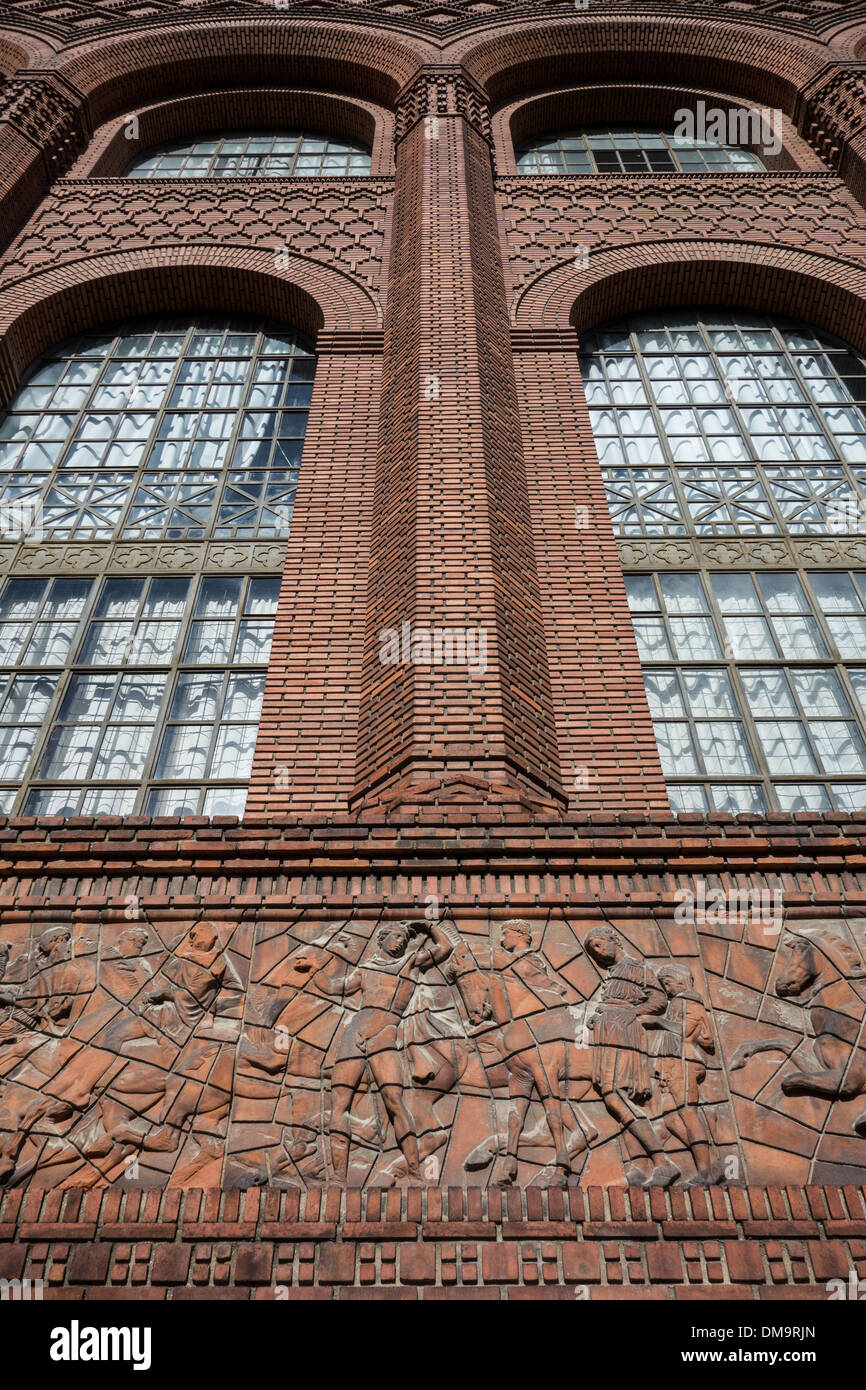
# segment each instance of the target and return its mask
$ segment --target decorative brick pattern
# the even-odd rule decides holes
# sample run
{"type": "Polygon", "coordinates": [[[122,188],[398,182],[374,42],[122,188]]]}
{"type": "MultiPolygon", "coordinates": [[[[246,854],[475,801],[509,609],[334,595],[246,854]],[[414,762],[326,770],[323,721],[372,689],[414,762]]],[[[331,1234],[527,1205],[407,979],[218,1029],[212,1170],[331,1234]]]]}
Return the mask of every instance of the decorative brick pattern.
{"type": "Polygon", "coordinates": [[[166,245],[207,245],[272,248],[274,256],[284,250],[329,265],[337,265],[372,289],[378,289],[386,219],[392,186],[388,181],[367,179],[301,180],[136,180],[66,180],[57,186],[10,249],[0,274],[0,293],[33,274],[40,265],[54,268],[116,250],[129,251],[166,245]]]}
{"type": "Polygon", "coordinates": [[[34,75],[11,77],[0,90],[0,120],[18,130],[45,154],[50,177],[62,173],[72,162],[83,146],[87,133],[80,106],[57,81],[48,76],[34,75]]]}
{"type": "MultiPolygon", "coordinates": [[[[825,1299],[827,1279],[866,1274],[866,1044],[866,819],[845,814],[670,818],[620,571],[628,566],[862,565],[859,540],[614,541],[580,382],[577,333],[627,310],[715,303],[803,317],[866,350],[866,19],[840,0],[616,0],[583,14],[568,0],[366,0],[279,9],[255,0],[203,4],[171,0],[10,0],[0,51],[0,211],[8,254],[0,264],[0,385],[7,396],[38,352],[80,328],[137,313],[245,310],[286,320],[316,341],[317,372],[246,817],[0,820],[0,1186],[0,1277],[44,1278],[55,1297],[296,1299],[825,1299]],[[768,173],[725,177],[520,178],[510,144],[548,121],[587,119],[619,98],[630,119],[667,120],[672,102],[715,96],[781,109],[785,150],[768,173]],[[227,119],[234,126],[306,117],[372,143],[374,177],[356,180],[121,182],[131,113],[146,144],[227,119]],[[382,665],[380,633],[407,620],[419,627],[484,627],[487,669],[382,665]],[[676,908],[698,878],[709,891],[782,894],[784,927],[683,920],[676,908]],[[636,1042],[608,1004],[629,988],[693,1053],[636,1042]],[[353,1049],[377,969],[392,984],[393,1046],[353,1049]],[[607,1062],[630,1053],[646,1123],[623,1123],[607,1062]],[[412,1078],[408,1132],[386,1070],[397,1055],[412,1078]],[[395,958],[382,926],[410,922],[395,958]],[[408,1007],[403,969],[424,979],[408,1007]],[[737,1159],[721,1187],[720,1158],[737,1159]]],[[[279,567],[284,546],[3,546],[0,563],[21,575],[279,567]]]]}
{"type": "Polygon", "coordinates": [[[827,1300],[829,1279],[866,1275],[863,1188],[787,1187],[647,1193],[639,1189],[507,1192],[451,1189],[396,1192],[321,1190],[123,1192],[7,1193],[0,1205],[0,1277],[44,1280],[46,1300],[188,1300],[231,1297],[264,1301],[384,1299],[430,1300],[678,1300],[777,1299],[827,1300]]]}
{"type": "Polygon", "coordinates": [[[489,115],[484,95],[466,76],[460,69],[433,68],[420,74],[398,99],[395,138],[400,141],[416,123],[424,118],[459,115],[475,128],[488,141],[491,135],[489,115]]]}
{"type": "Polygon", "coordinates": [[[496,183],[509,250],[508,263],[515,292],[559,262],[574,264],[578,246],[586,246],[589,254],[614,247],[699,239],[802,248],[805,244],[818,254],[862,267],[866,254],[866,229],[863,213],[846,188],[829,174],[791,174],[778,175],[732,175],[700,179],[649,175],[597,178],[592,177],[518,176],[499,178],[496,183]]]}

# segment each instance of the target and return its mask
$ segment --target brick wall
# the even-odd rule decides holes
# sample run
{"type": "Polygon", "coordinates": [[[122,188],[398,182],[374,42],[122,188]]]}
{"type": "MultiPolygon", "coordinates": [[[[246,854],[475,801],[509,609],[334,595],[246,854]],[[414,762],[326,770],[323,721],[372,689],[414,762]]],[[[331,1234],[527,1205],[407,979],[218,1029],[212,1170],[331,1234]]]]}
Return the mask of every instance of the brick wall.
{"type": "MultiPolygon", "coordinates": [[[[648,956],[689,959],[720,1021],[727,1057],[754,1028],[778,966],[775,944],[708,931],[688,939],[673,932],[676,892],[695,882],[783,891],[787,924],[859,925],[866,901],[862,816],[670,817],[581,386],[576,333],[621,311],[707,302],[802,316],[866,349],[866,21],[824,3],[607,4],[604,15],[514,0],[486,15],[459,0],[438,16],[413,2],[399,15],[351,3],[326,15],[156,4],[151,17],[80,2],[66,11],[12,1],[0,43],[0,389],[6,399],[33,358],[59,338],[114,317],[163,311],[248,310],[291,322],[316,340],[318,368],[246,819],[0,821],[2,938],[17,948],[59,919],[102,946],[116,937],[131,897],[166,938],[202,914],[268,934],[313,914],[321,925],[419,914],[432,894],[474,946],[508,915],[576,931],[610,920],[642,942],[648,956]],[[517,176],[511,141],[569,118],[660,120],[685,98],[777,105],[784,114],[784,152],[768,174],[719,178],[528,179],[517,176]],[[231,185],[123,183],[126,116],[138,114],[144,141],[301,112],[373,144],[371,178],[231,185]],[[484,626],[490,639],[486,672],[382,667],[378,634],[407,620],[418,626],[484,626]],[[589,269],[574,265],[576,243],[590,247],[589,269]]],[[[121,1180],[82,1194],[73,1185],[6,1192],[0,1212],[0,1277],[46,1278],[53,1295],[272,1297],[277,1284],[291,1297],[570,1298],[585,1283],[592,1298],[824,1297],[827,1278],[866,1271],[862,1167],[851,1102],[834,1130],[775,1096],[758,1101],[741,1077],[725,1099],[761,1186],[651,1191],[621,1186],[495,1188],[138,1190],[121,1180]]],[[[65,573],[79,562],[72,548],[30,556],[31,573],[65,573]]]]}
{"type": "Polygon", "coordinates": [[[826,1301],[828,1280],[866,1274],[866,1190],[853,1188],[782,1187],[645,1193],[637,1189],[506,1192],[460,1189],[391,1191],[220,1191],[7,1193],[0,1203],[0,1278],[43,1280],[47,1299],[78,1300],[259,1300],[520,1301],[532,1300],[826,1301]]]}

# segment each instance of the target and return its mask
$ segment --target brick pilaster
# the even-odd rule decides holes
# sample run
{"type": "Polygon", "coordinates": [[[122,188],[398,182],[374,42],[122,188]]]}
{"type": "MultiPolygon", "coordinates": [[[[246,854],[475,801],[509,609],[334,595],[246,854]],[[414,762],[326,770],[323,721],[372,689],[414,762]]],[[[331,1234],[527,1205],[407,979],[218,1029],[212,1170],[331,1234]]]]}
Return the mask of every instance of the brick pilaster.
{"type": "Polygon", "coordinates": [[[393,258],[384,354],[383,391],[355,805],[378,800],[524,798],[556,806],[561,800],[545,645],[514,380],[509,351],[505,292],[497,233],[487,122],[474,89],[454,75],[424,74],[397,109],[398,146],[393,258]],[[382,632],[401,633],[406,622],[417,629],[468,630],[486,643],[486,659],[462,664],[382,664],[382,632]]]}

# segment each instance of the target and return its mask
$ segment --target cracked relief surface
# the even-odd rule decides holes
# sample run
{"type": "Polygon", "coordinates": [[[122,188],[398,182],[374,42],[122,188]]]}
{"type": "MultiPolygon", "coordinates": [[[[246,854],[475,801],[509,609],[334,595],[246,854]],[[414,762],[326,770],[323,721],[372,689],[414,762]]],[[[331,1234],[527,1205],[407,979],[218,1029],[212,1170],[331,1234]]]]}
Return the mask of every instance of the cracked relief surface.
{"type": "Polygon", "coordinates": [[[309,914],[264,913],[255,921],[204,916],[184,923],[152,916],[101,923],[52,920],[6,927],[0,954],[0,1184],[13,1187],[100,1186],[121,1182],[144,1186],[509,1185],[853,1182],[866,1178],[866,963],[866,920],[792,920],[773,934],[757,921],[587,920],[556,907],[543,919],[396,921],[368,913],[336,921],[309,914]]]}

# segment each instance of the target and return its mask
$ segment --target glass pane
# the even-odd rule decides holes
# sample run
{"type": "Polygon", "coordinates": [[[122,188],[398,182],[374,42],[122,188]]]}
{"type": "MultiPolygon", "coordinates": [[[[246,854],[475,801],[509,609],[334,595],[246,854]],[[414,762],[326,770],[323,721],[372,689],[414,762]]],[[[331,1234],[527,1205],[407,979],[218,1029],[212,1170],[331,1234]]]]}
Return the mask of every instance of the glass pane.
{"type": "Polygon", "coordinates": [[[756,785],[740,785],[735,784],[727,786],[713,785],[710,790],[714,811],[736,814],[746,813],[762,815],[766,813],[766,800],[760,787],[756,785]]]}
{"type": "Polygon", "coordinates": [[[773,626],[783,657],[794,660],[825,657],[829,654],[821,637],[816,620],[810,617],[774,617],[773,626]]]}
{"type": "Polygon", "coordinates": [[[833,671],[821,668],[813,670],[792,670],[790,676],[795,690],[805,713],[811,718],[825,718],[837,715],[844,717],[850,715],[850,707],[844,694],[838,677],[833,671]]]}
{"type": "Polygon", "coordinates": [[[668,784],[667,791],[672,811],[676,814],[690,812],[704,813],[709,808],[705,789],[699,784],[668,784]]]}
{"type": "Polygon", "coordinates": [[[659,606],[651,576],[627,575],[625,579],[626,591],[630,609],[634,611],[658,611],[659,606]]]}
{"type": "Polygon", "coordinates": [[[685,717],[686,711],[675,673],[671,671],[648,671],[644,671],[644,681],[651,713],[654,718],[668,718],[679,715],[685,717]]]}
{"type": "Polygon", "coordinates": [[[803,725],[796,721],[760,720],[756,725],[771,774],[786,776],[820,771],[810,750],[803,725]]]}
{"type": "Polygon", "coordinates": [[[778,784],[775,789],[781,810],[792,812],[803,811],[823,812],[832,808],[829,794],[821,784],[778,784]]]}
{"type": "Polygon", "coordinates": [[[858,613],[862,612],[862,606],[850,576],[844,573],[828,573],[812,572],[809,577],[819,603],[824,612],[828,614],[848,612],[858,613]]]}
{"type": "Polygon", "coordinates": [[[760,613],[761,607],[751,576],[747,574],[712,574],[711,579],[718,604],[724,614],[760,613]]]}
{"type": "Polygon", "coordinates": [[[181,816],[197,814],[200,795],[199,788],[156,788],[149,793],[145,805],[145,814],[152,816],[181,816]]]}
{"type": "Polygon", "coordinates": [[[767,621],[763,618],[742,618],[727,617],[724,621],[731,653],[734,659],[746,661],[765,659],[775,659],[777,655],[775,644],[771,636],[767,621]]]}
{"type": "Polygon", "coordinates": [[[696,725],[696,733],[706,772],[710,775],[732,775],[753,773],[755,769],[741,723],[718,721],[713,723],[701,722],[696,725]]]}
{"type": "Polygon", "coordinates": [[[676,654],[683,660],[703,660],[721,656],[721,650],[711,618],[691,617],[684,618],[670,618],[671,635],[676,648],[676,654]]]}
{"type": "Polygon", "coordinates": [[[707,604],[700,578],[694,574],[663,573],[660,577],[660,584],[663,598],[669,613],[675,614],[686,613],[707,613],[707,604]]]}
{"type": "Polygon", "coordinates": [[[814,720],[810,724],[810,731],[819,757],[827,773],[861,773],[866,771],[866,746],[855,724],[851,722],[814,720]]]}
{"type": "Polygon", "coordinates": [[[245,808],[247,793],[246,787],[235,787],[233,788],[215,788],[208,791],[205,796],[203,810],[205,815],[212,816],[228,815],[233,816],[242,816],[245,808]]]}
{"type": "Polygon", "coordinates": [[[809,605],[797,576],[792,574],[769,573],[757,575],[757,581],[767,607],[773,613],[789,614],[794,613],[809,613],[809,605]]]}
{"type": "Polygon", "coordinates": [[[866,617],[846,616],[848,617],[827,617],[827,624],[841,656],[845,658],[860,658],[866,654],[866,617]]]}
{"type": "Polygon", "coordinates": [[[664,776],[686,776],[701,773],[699,767],[690,729],[688,724],[669,721],[657,721],[654,725],[664,776]]]}
{"type": "Polygon", "coordinates": [[[672,654],[662,619],[639,619],[634,622],[634,630],[637,641],[639,654],[642,660],[649,661],[669,659],[672,654]]]}
{"type": "Polygon", "coordinates": [[[223,676],[207,674],[197,675],[181,674],[178,678],[175,694],[171,707],[170,716],[171,720],[187,720],[205,723],[212,721],[218,717],[223,676]]]}
{"type": "Polygon", "coordinates": [[[181,725],[169,727],[164,737],[157,764],[155,775],[159,778],[182,778],[199,777],[205,775],[212,734],[212,726],[181,725]]]}
{"type": "Polygon", "coordinates": [[[720,716],[738,716],[739,712],[727,672],[718,670],[685,670],[682,674],[683,683],[689,699],[692,714],[697,718],[714,718],[720,716]]]}
{"type": "Polygon", "coordinates": [[[741,671],[740,676],[751,712],[756,717],[781,715],[797,717],[798,712],[795,702],[791,695],[785,673],[777,670],[760,670],[756,671],[741,671]]]}

